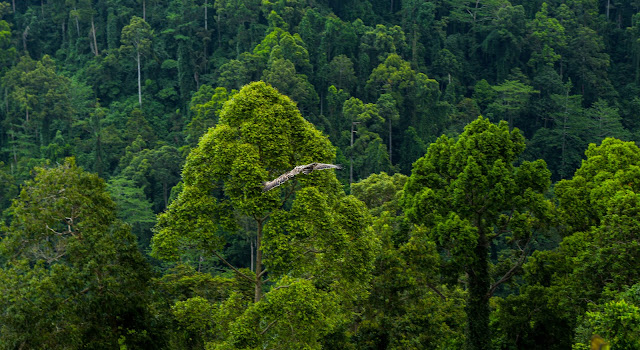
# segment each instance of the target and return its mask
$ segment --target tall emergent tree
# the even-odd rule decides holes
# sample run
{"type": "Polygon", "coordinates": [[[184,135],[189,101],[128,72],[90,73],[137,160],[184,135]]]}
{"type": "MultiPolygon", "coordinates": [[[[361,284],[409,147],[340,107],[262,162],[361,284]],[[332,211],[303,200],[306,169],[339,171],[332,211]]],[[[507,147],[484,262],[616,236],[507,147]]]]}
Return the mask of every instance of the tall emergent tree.
{"type": "Polygon", "coordinates": [[[141,56],[147,54],[151,48],[152,39],[153,35],[153,31],[148,23],[140,17],[134,16],[131,19],[130,24],[124,27],[121,33],[122,49],[133,53],[137,64],[138,90],[139,105],[142,105],[141,90],[141,56]]]}
{"type": "Polygon", "coordinates": [[[348,313],[340,312],[350,301],[359,296],[369,278],[378,243],[369,226],[370,218],[364,204],[352,196],[346,196],[333,171],[323,171],[299,176],[268,192],[263,192],[261,185],[298,165],[314,162],[331,162],[335,157],[334,149],[328,140],[301,116],[294,103],[264,82],[256,82],[246,86],[224,105],[217,126],[208,131],[188,156],[183,172],[184,187],[178,197],[160,217],[152,243],[153,256],[177,261],[183,252],[197,250],[201,256],[215,256],[230,269],[254,286],[253,303],[239,303],[232,298],[211,309],[221,310],[229,308],[230,315],[214,343],[231,348],[253,348],[281,344],[296,348],[316,348],[320,338],[346,322],[348,313]],[[252,232],[252,264],[246,263],[244,267],[254,266],[251,270],[232,265],[224,256],[225,235],[238,233],[242,230],[252,232]]]}
{"type": "Polygon", "coordinates": [[[407,216],[414,223],[424,225],[443,256],[451,275],[463,274],[468,292],[466,310],[468,321],[468,331],[467,342],[470,349],[489,349],[491,342],[489,327],[489,300],[498,287],[516,274],[530,252],[537,231],[544,227],[551,209],[551,203],[543,197],[550,184],[550,174],[544,161],[524,162],[519,166],[513,165],[525,148],[525,140],[518,129],[509,130],[508,124],[503,121],[496,125],[480,117],[469,125],[457,140],[442,136],[428,148],[427,154],[416,162],[405,187],[403,202],[407,216]],[[490,250],[498,246],[509,247],[499,255],[504,257],[491,266],[490,250]]]}

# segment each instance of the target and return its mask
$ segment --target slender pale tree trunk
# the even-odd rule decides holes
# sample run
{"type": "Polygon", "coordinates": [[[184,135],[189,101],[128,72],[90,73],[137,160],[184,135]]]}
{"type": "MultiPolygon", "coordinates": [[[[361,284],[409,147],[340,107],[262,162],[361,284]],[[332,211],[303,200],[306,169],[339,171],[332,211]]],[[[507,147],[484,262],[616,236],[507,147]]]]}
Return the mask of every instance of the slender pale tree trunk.
{"type": "Polygon", "coordinates": [[[389,158],[390,164],[393,165],[392,158],[392,119],[390,116],[389,119],[389,158]]]}
{"type": "Polygon", "coordinates": [[[221,24],[220,26],[221,17],[220,13],[218,13],[217,18],[217,28],[218,44],[219,49],[221,46],[221,24]]]}
{"type": "MultiPolygon", "coordinates": [[[[80,36],[79,21],[79,19],[77,15],[75,16],[75,20],[77,31],[77,35],[80,36]]],[[[77,14],[77,8],[74,8],[74,12],[75,10],[77,14]]]]}
{"type": "Polygon", "coordinates": [[[258,226],[257,230],[256,247],[256,251],[255,274],[256,278],[255,283],[255,296],[254,300],[256,303],[261,300],[262,292],[262,262],[261,241],[262,235],[263,223],[262,219],[257,221],[258,226]]]}
{"type": "Polygon", "coordinates": [[[95,52],[95,56],[99,56],[98,46],[97,45],[96,32],[94,23],[94,19],[93,14],[91,18],[92,33],[94,46],[95,52]]]}
{"type": "Polygon", "coordinates": [[[350,151],[350,179],[349,184],[351,185],[353,182],[353,156],[354,130],[355,122],[352,122],[351,129],[350,151]]]}
{"type": "Polygon", "coordinates": [[[140,56],[140,52],[138,48],[137,53],[137,63],[138,83],[138,87],[139,103],[140,107],[142,103],[141,94],[141,65],[140,60],[141,62],[140,56]]]}
{"type": "Polygon", "coordinates": [[[208,30],[208,2],[209,1],[205,0],[204,5],[204,24],[205,30],[208,30]]]}
{"type": "Polygon", "coordinates": [[[11,133],[10,137],[12,142],[12,148],[13,154],[14,164],[17,164],[17,150],[16,146],[15,137],[14,133],[11,133]]]}
{"type": "Polygon", "coordinates": [[[146,23],[146,0],[143,0],[143,19],[146,23]]]}
{"type": "Polygon", "coordinates": [[[27,49],[27,38],[30,30],[30,26],[28,24],[27,26],[22,34],[23,43],[23,47],[25,54],[28,52],[27,49]]]}
{"type": "Polygon", "coordinates": [[[565,97],[565,111],[563,121],[562,139],[561,158],[561,178],[565,179],[566,173],[566,144],[568,125],[568,100],[569,90],[568,88],[565,97]]]}
{"type": "Polygon", "coordinates": [[[254,244],[253,239],[250,239],[250,270],[253,271],[254,271],[254,244]]]}

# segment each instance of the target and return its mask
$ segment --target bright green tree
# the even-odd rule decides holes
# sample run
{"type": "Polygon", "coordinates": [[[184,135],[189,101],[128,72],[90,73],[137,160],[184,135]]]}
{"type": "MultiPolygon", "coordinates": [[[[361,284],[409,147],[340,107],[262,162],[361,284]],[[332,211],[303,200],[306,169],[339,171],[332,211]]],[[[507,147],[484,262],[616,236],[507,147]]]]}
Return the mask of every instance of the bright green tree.
{"type": "Polygon", "coordinates": [[[597,334],[603,337],[610,345],[612,349],[635,349],[640,348],[640,340],[637,335],[640,333],[640,284],[635,284],[623,292],[617,295],[616,299],[607,302],[593,310],[586,313],[586,322],[588,326],[584,328],[592,334],[597,334]]]}
{"type": "Polygon", "coordinates": [[[446,258],[450,277],[463,273],[468,295],[466,307],[468,327],[467,343],[471,349],[489,349],[491,345],[489,327],[489,300],[500,285],[510,280],[519,270],[532,248],[536,235],[545,225],[552,204],[543,197],[550,184],[550,173],[546,168],[544,161],[524,162],[518,166],[514,164],[525,147],[524,138],[516,128],[510,131],[506,122],[495,125],[480,116],[476,121],[468,125],[457,140],[443,136],[430,146],[426,155],[415,163],[410,177],[406,185],[403,202],[408,217],[412,222],[425,226],[431,239],[446,258]],[[492,265],[489,259],[490,248],[498,244],[508,247],[502,254],[503,258],[492,265]]]}
{"type": "Polygon", "coordinates": [[[638,337],[628,335],[636,333],[637,301],[621,300],[624,293],[632,288],[637,294],[637,287],[633,287],[639,279],[640,253],[637,215],[640,202],[638,194],[640,181],[640,150],[634,143],[608,138],[599,145],[591,144],[586,152],[586,158],[572,178],[563,180],[557,183],[554,190],[558,200],[558,219],[560,232],[564,237],[557,249],[535,252],[524,267],[526,284],[520,290],[520,295],[507,298],[497,318],[509,330],[511,343],[521,348],[527,344],[536,344],[541,337],[545,339],[543,344],[554,349],[567,348],[574,341],[573,334],[577,336],[576,342],[584,344],[594,332],[619,344],[621,348],[634,348],[629,341],[638,337]]]}
{"type": "Polygon", "coordinates": [[[196,249],[208,256],[215,256],[231,270],[253,285],[253,303],[247,304],[231,297],[219,305],[220,312],[232,312],[216,341],[220,348],[253,348],[272,344],[316,348],[321,337],[346,322],[348,304],[362,295],[377,248],[377,241],[368,225],[368,214],[363,204],[352,196],[345,196],[333,173],[328,171],[299,176],[268,192],[262,192],[262,183],[274,178],[298,165],[313,162],[331,162],[335,155],[330,142],[301,117],[293,102],[262,81],[247,85],[223,107],[218,125],[203,136],[198,146],[189,155],[183,171],[184,186],[178,197],[160,217],[152,243],[154,256],[172,260],[179,259],[186,251],[196,249]],[[251,231],[254,244],[252,270],[241,269],[228,262],[224,255],[224,236],[241,230],[251,231]],[[300,337],[293,336],[290,326],[295,325],[300,337]],[[264,285],[267,280],[276,284],[264,285]]]}

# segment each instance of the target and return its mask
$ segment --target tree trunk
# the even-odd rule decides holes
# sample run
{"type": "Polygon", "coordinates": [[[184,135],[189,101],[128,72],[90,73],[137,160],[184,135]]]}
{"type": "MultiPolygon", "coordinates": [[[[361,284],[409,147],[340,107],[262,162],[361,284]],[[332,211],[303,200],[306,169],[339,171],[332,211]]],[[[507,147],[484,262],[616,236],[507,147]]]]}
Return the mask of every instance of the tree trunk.
{"type": "Polygon", "coordinates": [[[250,269],[251,271],[255,271],[254,268],[254,246],[253,239],[250,239],[250,269]]]}
{"type": "Polygon", "coordinates": [[[468,324],[468,333],[467,340],[469,349],[478,350],[487,350],[491,348],[491,343],[489,323],[489,317],[490,311],[487,296],[490,286],[490,281],[488,269],[488,244],[486,234],[480,230],[479,234],[478,243],[475,249],[475,256],[476,260],[467,268],[468,278],[469,278],[468,287],[469,294],[466,309],[468,324]]]}
{"type": "Polygon", "coordinates": [[[412,28],[413,29],[412,48],[412,58],[413,68],[414,70],[418,70],[418,61],[417,44],[418,36],[417,29],[417,25],[414,21],[412,28]]]}
{"type": "Polygon", "coordinates": [[[255,273],[256,277],[255,284],[255,295],[254,300],[256,303],[261,300],[262,292],[262,259],[261,244],[262,228],[263,224],[262,220],[257,220],[258,227],[257,227],[256,250],[255,273]]]}
{"type": "Polygon", "coordinates": [[[23,43],[23,47],[25,54],[28,52],[27,49],[27,38],[30,30],[30,26],[28,24],[27,26],[22,34],[23,43]]]}
{"type": "Polygon", "coordinates": [[[392,119],[390,116],[389,119],[389,158],[390,164],[393,165],[392,158],[392,119]]]}
{"type": "Polygon", "coordinates": [[[168,206],[168,187],[166,182],[163,182],[163,190],[164,208],[166,209],[168,206]]]}
{"type": "Polygon", "coordinates": [[[146,23],[146,0],[143,0],[143,19],[146,23]]]}
{"type": "MultiPolygon", "coordinates": [[[[79,19],[77,15],[75,17],[75,21],[77,29],[77,33],[78,37],[80,36],[79,21],[79,19]]],[[[77,14],[77,8],[74,8],[74,12],[75,10],[77,14]]]]}
{"type": "Polygon", "coordinates": [[[355,131],[354,130],[355,122],[352,122],[351,127],[351,131],[350,150],[350,179],[349,184],[350,186],[353,182],[353,150],[354,136],[353,136],[355,131]]]}
{"type": "Polygon", "coordinates": [[[204,24],[205,30],[208,30],[208,2],[209,1],[205,0],[204,5],[204,24]]]}
{"type": "Polygon", "coordinates": [[[94,18],[92,15],[91,19],[92,33],[94,45],[95,52],[95,56],[99,56],[98,46],[97,45],[96,32],[94,22],[94,18]]]}
{"type": "Polygon", "coordinates": [[[17,151],[16,147],[15,136],[13,132],[11,133],[10,134],[10,139],[11,139],[13,156],[14,164],[18,165],[17,164],[17,151]]]}
{"type": "Polygon", "coordinates": [[[102,165],[102,160],[101,151],[102,153],[101,139],[100,134],[97,135],[96,146],[96,153],[97,153],[96,157],[96,161],[95,170],[98,174],[99,176],[103,176],[102,165]]]}
{"type": "Polygon", "coordinates": [[[568,101],[569,89],[567,89],[565,97],[565,111],[563,121],[562,139],[561,158],[561,170],[560,175],[563,180],[566,176],[566,143],[568,124],[567,126],[568,120],[568,101]]]}
{"type": "Polygon", "coordinates": [[[138,88],[139,102],[140,107],[142,103],[141,94],[141,77],[140,58],[140,52],[138,48],[137,53],[137,64],[138,82],[138,88]]]}
{"type": "Polygon", "coordinates": [[[218,13],[217,18],[217,25],[218,47],[221,48],[221,27],[220,23],[221,19],[220,13],[218,13]]]}

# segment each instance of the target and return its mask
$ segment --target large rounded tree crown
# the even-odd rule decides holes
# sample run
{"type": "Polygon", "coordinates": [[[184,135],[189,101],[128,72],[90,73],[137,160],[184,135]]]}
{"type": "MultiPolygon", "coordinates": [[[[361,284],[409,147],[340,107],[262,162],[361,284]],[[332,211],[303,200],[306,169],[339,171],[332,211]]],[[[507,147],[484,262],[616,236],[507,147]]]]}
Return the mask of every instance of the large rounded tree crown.
{"type": "Polygon", "coordinates": [[[262,183],[276,177],[298,165],[314,162],[330,162],[336,155],[328,139],[301,116],[294,102],[264,82],[256,82],[246,86],[223,107],[218,125],[203,136],[197,149],[192,152],[185,167],[185,185],[196,185],[198,179],[190,176],[202,166],[202,157],[206,157],[212,181],[225,181],[225,194],[233,199],[239,197],[246,199],[250,197],[260,198],[262,183]]]}
{"type": "Polygon", "coordinates": [[[178,229],[202,242],[219,246],[219,236],[214,233],[221,228],[230,229],[236,224],[232,212],[255,218],[262,218],[282,205],[282,197],[298,188],[314,184],[323,184],[317,188],[322,192],[337,194],[339,185],[332,171],[314,172],[291,181],[263,194],[263,183],[275,178],[299,165],[315,162],[330,163],[335,157],[335,151],[329,140],[303,118],[292,100],[264,82],[255,82],[245,86],[225,104],[221,112],[219,124],[203,135],[198,146],[189,154],[183,172],[184,189],[167,213],[160,216],[158,230],[156,234],[154,251],[159,252],[167,248],[161,255],[167,258],[175,253],[177,236],[168,232],[178,229]],[[174,222],[166,226],[169,220],[174,222]]]}
{"type": "Polygon", "coordinates": [[[232,331],[219,335],[224,348],[266,348],[268,344],[286,344],[291,348],[319,348],[319,338],[332,332],[349,317],[354,300],[365,295],[379,244],[377,237],[370,227],[370,217],[365,205],[352,196],[346,196],[333,170],[311,171],[337,167],[329,164],[336,155],[328,139],[302,118],[293,101],[261,81],[245,86],[225,104],[220,115],[220,123],[206,133],[188,157],[183,172],[184,187],[178,197],[159,218],[152,246],[154,256],[166,259],[188,258],[189,251],[197,250],[197,254],[217,257],[222,265],[234,271],[237,276],[254,285],[254,302],[244,310],[233,310],[242,314],[233,321],[232,331]],[[251,271],[242,270],[225,259],[225,236],[236,233],[246,234],[253,238],[251,271]],[[308,305],[314,310],[323,316],[317,321],[308,305]],[[314,330],[305,335],[299,329],[314,330]],[[292,315],[304,315],[299,320],[292,315]]]}

